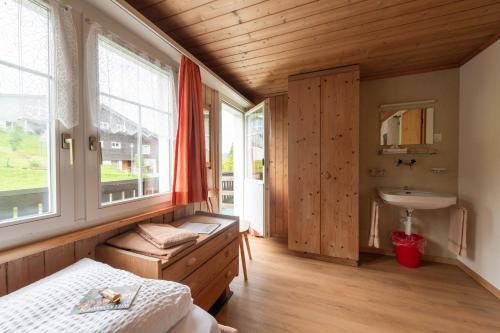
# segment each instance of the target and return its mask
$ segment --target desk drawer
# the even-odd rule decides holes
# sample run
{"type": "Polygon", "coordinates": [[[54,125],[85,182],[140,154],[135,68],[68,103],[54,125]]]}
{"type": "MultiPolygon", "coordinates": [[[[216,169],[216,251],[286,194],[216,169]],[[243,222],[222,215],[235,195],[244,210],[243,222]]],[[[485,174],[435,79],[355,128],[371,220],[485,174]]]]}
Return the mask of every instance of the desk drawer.
{"type": "Polygon", "coordinates": [[[203,264],[215,255],[222,249],[226,247],[230,243],[237,239],[239,231],[237,223],[236,225],[229,228],[217,236],[210,240],[205,244],[169,266],[162,270],[162,280],[181,281],[203,264]]]}
{"type": "Polygon", "coordinates": [[[228,266],[232,261],[238,258],[239,250],[239,246],[238,239],[234,239],[231,243],[203,265],[181,282],[187,285],[191,288],[191,295],[194,297],[215,280],[228,266]]]}
{"type": "Polygon", "coordinates": [[[193,297],[194,303],[203,309],[208,311],[208,310],[215,302],[229,285],[233,278],[238,275],[239,267],[239,260],[237,257],[232,260],[230,264],[211,281],[209,285],[205,286],[197,295],[193,297]]]}

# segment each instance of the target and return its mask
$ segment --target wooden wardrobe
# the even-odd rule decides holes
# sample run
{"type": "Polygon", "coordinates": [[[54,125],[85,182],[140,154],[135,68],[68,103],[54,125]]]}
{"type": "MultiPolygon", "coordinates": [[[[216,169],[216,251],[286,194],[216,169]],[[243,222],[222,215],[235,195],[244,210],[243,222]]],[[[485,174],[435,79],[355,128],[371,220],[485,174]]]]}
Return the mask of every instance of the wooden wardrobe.
{"type": "Polygon", "coordinates": [[[338,258],[347,263],[355,264],[359,258],[358,222],[359,144],[359,66],[349,66],[335,69],[298,75],[289,77],[288,88],[288,180],[289,191],[288,198],[288,245],[289,249],[326,259],[338,258]]]}

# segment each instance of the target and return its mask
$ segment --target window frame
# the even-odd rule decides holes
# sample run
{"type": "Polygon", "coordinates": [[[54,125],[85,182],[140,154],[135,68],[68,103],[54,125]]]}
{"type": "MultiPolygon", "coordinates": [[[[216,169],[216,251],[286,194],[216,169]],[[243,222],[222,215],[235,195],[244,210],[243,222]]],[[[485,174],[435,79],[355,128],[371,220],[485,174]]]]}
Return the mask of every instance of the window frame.
{"type": "MultiPolygon", "coordinates": [[[[8,238],[18,234],[23,234],[27,232],[32,232],[34,224],[39,226],[50,225],[50,228],[59,228],[65,225],[74,223],[75,211],[74,191],[75,187],[74,179],[75,173],[75,168],[69,162],[69,151],[61,152],[61,137],[62,133],[68,133],[73,139],[74,135],[74,131],[65,129],[56,119],[55,115],[57,106],[56,103],[55,68],[55,55],[56,49],[54,38],[54,18],[53,9],[43,2],[36,0],[28,0],[35,5],[47,10],[49,18],[48,74],[22,66],[8,63],[2,61],[2,65],[7,67],[16,68],[20,71],[34,75],[48,80],[49,100],[48,144],[49,148],[50,169],[47,173],[50,180],[48,185],[50,208],[50,212],[38,215],[29,215],[22,217],[0,220],[0,228],[2,233],[8,238]]],[[[22,2],[18,6],[23,6],[22,2]]]]}
{"type": "MultiPolygon", "coordinates": [[[[111,203],[102,203],[100,168],[100,152],[96,151],[91,151],[88,147],[85,150],[85,180],[86,178],[85,205],[86,219],[89,221],[100,221],[118,218],[156,207],[161,208],[172,206],[172,191],[145,195],[139,197],[129,198],[111,203]]],[[[102,141],[99,135],[99,130],[94,124],[91,118],[90,112],[85,112],[85,125],[84,134],[87,139],[91,137],[96,137],[98,141],[102,141]]],[[[171,163],[173,164],[175,145],[175,135],[170,144],[171,163]]],[[[175,99],[177,97],[177,79],[174,72],[172,79],[175,99]]],[[[89,31],[88,24],[84,26],[84,41],[89,31]]],[[[88,75],[87,69],[85,67],[82,76],[86,82],[88,75]]],[[[133,54],[136,54],[119,43],[117,43],[120,47],[133,54]]],[[[88,100],[84,97],[84,105],[86,110],[88,110],[88,100]]],[[[170,175],[170,182],[173,183],[173,169],[170,175]]],[[[99,36],[109,39],[110,38],[99,32],[99,36]]],[[[176,117],[176,109],[171,117],[176,117]]],[[[141,140],[140,152],[142,155],[142,142],[141,140]]],[[[100,96],[101,92],[97,90],[97,94],[100,96]]],[[[173,119],[175,124],[178,119],[173,119]]],[[[147,61],[139,57],[141,61],[147,61]]],[[[153,62],[148,63],[154,66],[153,62]]],[[[177,130],[173,128],[174,133],[177,130]]],[[[100,110],[100,105],[97,109],[100,110]]],[[[110,40],[115,43],[116,41],[110,40]]]]}

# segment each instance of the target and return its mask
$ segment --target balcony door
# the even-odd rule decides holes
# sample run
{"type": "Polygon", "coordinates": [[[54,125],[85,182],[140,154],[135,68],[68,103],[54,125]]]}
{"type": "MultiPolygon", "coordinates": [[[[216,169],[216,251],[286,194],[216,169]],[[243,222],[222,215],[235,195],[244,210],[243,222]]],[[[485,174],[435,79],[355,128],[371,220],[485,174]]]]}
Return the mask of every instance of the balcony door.
{"type": "Polygon", "coordinates": [[[266,148],[266,124],[265,120],[266,108],[266,103],[263,102],[252,109],[245,113],[245,168],[244,191],[244,220],[249,224],[253,234],[259,236],[267,236],[266,219],[266,196],[266,148]]]}
{"type": "Polygon", "coordinates": [[[243,217],[243,199],[244,195],[243,191],[244,181],[244,113],[226,102],[222,102],[221,109],[221,149],[220,190],[220,213],[225,214],[243,217]]]}

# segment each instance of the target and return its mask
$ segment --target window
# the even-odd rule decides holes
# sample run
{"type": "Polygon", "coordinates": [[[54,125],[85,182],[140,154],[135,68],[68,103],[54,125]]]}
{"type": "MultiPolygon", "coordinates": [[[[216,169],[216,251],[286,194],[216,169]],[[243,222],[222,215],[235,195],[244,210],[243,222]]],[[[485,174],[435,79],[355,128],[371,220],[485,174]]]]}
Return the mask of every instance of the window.
{"type": "Polygon", "coordinates": [[[49,9],[32,1],[25,0],[17,1],[5,0],[0,2],[0,19],[2,30],[2,40],[0,47],[0,222],[16,220],[56,213],[56,203],[55,132],[53,102],[54,94],[53,65],[52,58],[53,54],[51,17],[49,9]]]}
{"type": "Polygon", "coordinates": [[[203,112],[204,120],[204,125],[205,145],[205,150],[207,167],[210,167],[210,139],[210,112],[204,108],[203,112]]]}
{"type": "Polygon", "coordinates": [[[264,164],[264,112],[263,108],[260,108],[247,115],[246,124],[246,155],[246,169],[247,177],[258,180],[263,180],[264,164]]]}
{"type": "Polygon", "coordinates": [[[170,99],[175,94],[169,94],[174,88],[174,81],[169,72],[139,56],[106,37],[98,35],[98,67],[100,107],[98,111],[99,124],[108,123],[110,127],[99,126],[99,137],[102,142],[102,163],[100,169],[100,204],[104,205],[171,191],[171,178],[172,170],[174,105],[170,99]]]}

